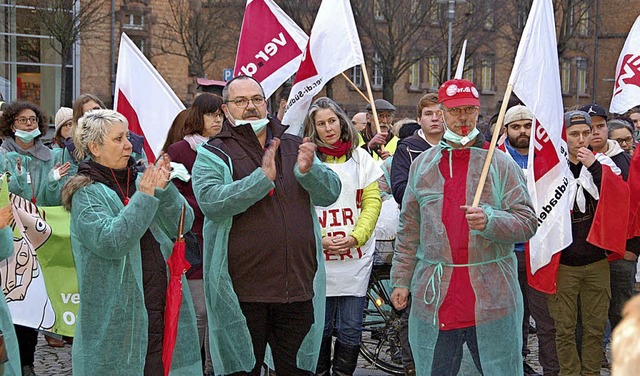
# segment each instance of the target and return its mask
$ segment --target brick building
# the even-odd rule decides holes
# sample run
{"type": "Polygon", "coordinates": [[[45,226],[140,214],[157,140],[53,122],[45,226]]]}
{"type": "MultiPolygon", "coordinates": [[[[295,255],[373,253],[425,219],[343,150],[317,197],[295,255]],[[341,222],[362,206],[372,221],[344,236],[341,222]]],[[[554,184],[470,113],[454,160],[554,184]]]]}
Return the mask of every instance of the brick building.
{"type": "MultiPolygon", "coordinates": [[[[208,79],[222,80],[224,70],[233,67],[243,9],[246,2],[242,0],[94,0],[89,3],[100,3],[104,17],[82,36],[82,42],[76,43],[64,62],[67,88],[63,101],[60,94],[62,60],[51,47],[47,33],[27,16],[34,11],[33,5],[45,3],[31,0],[3,0],[0,4],[0,19],[3,28],[0,43],[0,91],[6,100],[25,99],[38,103],[51,118],[61,102],[69,105],[74,97],[85,92],[94,93],[111,104],[119,39],[122,32],[126,32],[141,49],[184,102],[189,103],[197,90],[196,77],[203,72],[208,79]],[[212,33],[207,39],[215,41],[207,61],[195,63],[183,55],[189,55],[170,35],[177,36],[173,29],[186,14],[202,16],[215,13],[217,18],[200,19],[199,31],[206,30],[212,33]]],[[[629,30],[640,11],[640,2],[629,0],[603,0],[575,1],[555,1],[559,40],[559,63],[565,107],[596,101],[607,108],[611,97],[616,61],[629,30]]],[[[464,75],[475,82],[481,94],[482,114],[486,120],[499,109],[517,46],[517,33],[523,27],[527,12],[526,2],[514,0],[497,0],[482,3],[491,10],[491,16],[485,15],[482,22],[470,21],[481,9],[471,1],[457,5],[454,26],[454,40],[464,24],[479,24],[475,33],[482,32],[484,46],[474,49],[472,38],[469,43],[473,53],[468,58],[464,75]]],[[[424,93],[435,91],[446,76],[446,41],[443,37],[438,40],[416,41],[415,45],[424,50],[432,43],[438,44],[408,68],[393,86],[393,101],[399,109],[398,117],[415,117],[414,105],[424,93]]],[[[366,5],[355,13],[375,98],[382,97],[385,68],[361,25],[367,19],[383,28],[387,22],[381,9],[382,0],[353,0],[354,11],[362,2],[366,5]]],[[[344,78],[338,76],[331,82],[329,92],[351,115],[364,108],[366,103],[344,78]]],[[[427,23],[414,26],[429,28],[434,34],[446,28],[446,5],[435,1],[397,0],[407,2],[413,11],[434,13],[427,23]]],[[[365,91],[361,68],[357,67],[344,73],[365,91]]],[[[453,71],[457,60],[457,50],[453,50],[453,71]]],[[[81,0],[75,11],[88,2],[81,0]]],[[[459,47],[461,41],[455,39],[452,44],[459,47]]],[[[286,1],[275,0],[284,7],[286,1]]],[[[293,4],[314,3],[310,0],[293,4]]],[[[182,29],[190,28],[187,22],[182,29]]]]}

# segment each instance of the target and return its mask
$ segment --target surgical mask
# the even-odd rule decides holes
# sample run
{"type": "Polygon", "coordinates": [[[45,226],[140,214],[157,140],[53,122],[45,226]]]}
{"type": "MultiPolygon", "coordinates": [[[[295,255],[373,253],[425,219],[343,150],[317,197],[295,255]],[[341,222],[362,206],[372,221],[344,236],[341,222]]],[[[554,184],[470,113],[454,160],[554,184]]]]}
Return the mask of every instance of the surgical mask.
{"type": "Polygon", "coordinates": [[[269,122],[268,118],[264,117],[266,118],[255,120],[236,120],[235,122],[235,126],[243,125],[244,124],[250,124],[255,134],[257,134],[263,130],[269,122]]]}
{"type": "Polygon", "coordinates": [[[37,128],[32,131],[16,130],[15,133],[15,137],[19,138],[22,142],[28,143],[32,141],[37,137],[41,135],[39,128],[37,128]]]}
{"type": "Polygon", "coordinates": [[[474,127],[470,133],[465,136],[461,136],[455,133],[449,129],[445,121],[445,132],[443,136],[444,139],[453,143],[457,145],[466,145],[469,141],[474,139],[479,133],[478,127],[474,127]]]}

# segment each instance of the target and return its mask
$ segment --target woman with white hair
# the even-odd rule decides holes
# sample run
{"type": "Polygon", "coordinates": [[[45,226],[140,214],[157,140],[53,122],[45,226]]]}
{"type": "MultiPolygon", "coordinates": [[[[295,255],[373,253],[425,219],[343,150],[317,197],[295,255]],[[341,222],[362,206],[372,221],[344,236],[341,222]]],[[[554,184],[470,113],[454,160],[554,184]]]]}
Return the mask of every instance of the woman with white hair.
{"type": "MultiPolygon", "coordinates": [[[[63,204],[71,213],[71,243],[78,276],[80,299],[73,349],[73,375],[100,375],[105,374],[162,375],[162,351],[165,299],[167,284],[166,258],[170,256],[182,208],[186,205],[185,232],[189,229],[193,220],[193,211],[169,180],[170,159],[164,154],[155,166],[151,165],[142,174],[138,174],[134,165],[127,121],[121,114],[111,110],[94,110],[80,118],[74,130],[73,138],[79,159],[78,173],[65,184],[62,192],[63,204]]],[[[171,370],[171,375],[194,375],[201,372],[200,357],[194,311],[188,289],[183,289],[178,332],[171,370]]]]}

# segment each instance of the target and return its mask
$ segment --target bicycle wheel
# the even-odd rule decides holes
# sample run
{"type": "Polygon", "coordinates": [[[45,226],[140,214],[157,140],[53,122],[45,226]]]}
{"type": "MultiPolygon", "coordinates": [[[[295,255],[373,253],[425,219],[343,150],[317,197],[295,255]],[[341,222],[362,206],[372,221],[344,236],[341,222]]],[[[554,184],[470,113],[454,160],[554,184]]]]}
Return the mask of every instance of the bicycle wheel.
{"type": "Polygon", "coordinates": [[[402,363],[402,351],[399,338],[400,320],[400,314],[392,307],[390,298],[392,289],[390,278],[390,265],[374,266],[370,279],[367,294],[367,305],[364,310],[362,340],[360,351],[361,355],[376,368],[394,375],[404,375],[404,370],[402,363]]]}

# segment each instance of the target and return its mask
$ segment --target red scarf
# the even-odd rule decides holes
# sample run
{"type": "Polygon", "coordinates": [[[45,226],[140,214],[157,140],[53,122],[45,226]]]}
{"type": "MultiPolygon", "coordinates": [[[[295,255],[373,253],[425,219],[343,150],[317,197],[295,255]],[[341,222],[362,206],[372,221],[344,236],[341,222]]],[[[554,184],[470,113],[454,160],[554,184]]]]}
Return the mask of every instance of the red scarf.
{"type": "Polygon", "coordinates": [[[344,142],[340,139],[330,147],[318,147],[318,151],[326,155],[332,156],[336,158],[340,158],[349,152],[352,148],[352,141],[344,142]]]}

